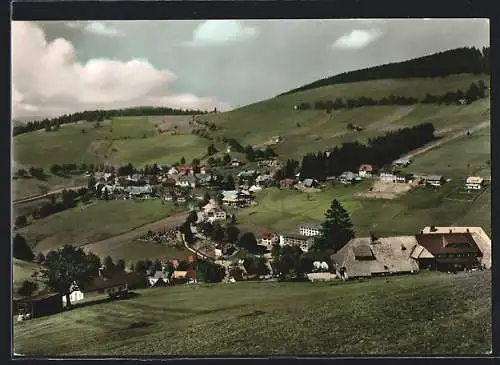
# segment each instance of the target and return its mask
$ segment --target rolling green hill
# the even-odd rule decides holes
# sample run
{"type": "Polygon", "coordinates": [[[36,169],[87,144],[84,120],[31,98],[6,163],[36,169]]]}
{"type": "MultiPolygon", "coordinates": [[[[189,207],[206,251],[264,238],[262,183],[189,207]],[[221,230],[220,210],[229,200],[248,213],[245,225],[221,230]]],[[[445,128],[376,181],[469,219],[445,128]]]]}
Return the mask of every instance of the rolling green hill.
{"type": "Polygon", "coordinates": [[[86,306],[51,316],[14,324],[14,348],[17,353],[36,356],[79,355],[139,356],[144,355],[210,356],[239,355],[384,355],[460,355],[483,354],[491,350],[491,272],[450,275],[424,272],[413,276],[373,279],[367,282],[297,283],[244,283],[175,286],[177,287],[137,290],[136,297],[86,306]]]}
{"type": "MultiPolygon", "coordinates": [[[[158,122],[152,121],[151,117],[117,117],[95,129],[91,123],[65,125],[56,131],[48,132],[41,130],[14,136],[13,157],[17,166],[37,166],[47,168],[56,163],[110,163],[119,164],[131,162],[137,165],[156,163],[174,163],[184,156],[187,161],[205,156],[207,145],[216,142],[216,136],[234,138],[243,145],[259,145],[265,143],[271,136],[278,135],[285,137],[285,142],[274,149],[284,158],[299,157],[308,152],[314,152],[344,142],[358,139],[363,140],[380,134],[387,130],[421,123],[427,121],[434,123],[437,129],[463,128],[489,118],[489,99],[481,100],[466,106],[444,106],[419,104],[411,106],[375,106],[333,111],[330,115],[321,110],[296,111],[293,107],[296,103],[328,99],[366,96],[380,98],[393,94],[405,96],[423,97],[427,92],[439,94],[466,88],[473,82],[482,80],[489,84],[489,78],[484,75],[461,74],[440,78],[378,80],[332,85],[281,96],[224,113],[200,115],[196,117],[199,121],[214,122],[220,129],[211,133],[213,141],[191,134],[190,116],[168,117],[177,119],[183,130],[176,134],[158,132],[158,122]],[[353,123],[366,127],[362,132],[350,132],[346,130],[347,123],[353,123]]],[[[219,142],[218,146],[221,150],[224,146],[219,142]]]]}
{"type": "Polygon", "coordinates": [[[363,96],[379,99],[393,94],[402,96],[422,98],[428,93],[440,94],[459,89],[465,90],[472,82],[484,81],[488,85],[489,77],[482,75],[461,74],[440,78],[377,80],[327,86],[280,96],[261,102],[250,105],[225,113],[200,116],[199,119],[215,123],[220,129],[217,134],[234,138],[243,145],[259,145],[265,143],[272,136],[279,135],[285,138],[285,142],[274,147],[277,153],[288,158],[299,158],[309,152],[315,152],[329,148],[341,143],[356,140],[366,141],[368,138],[382,134],[387,130],[410,126],[431,121],[437,129],[466,128],[489,118],[490,99],[484,99],[468,105],[439,105],[419,104],[408,106],[369,106],[351,109],[334,110],[329,114],[322,110],[294,110],[294,105],[304,102],[313,103],[318,100],[332,100],[336,98],[346,98],[363,96]],[[366,129],[360,132],[347,131],[347,122],[362,126],[366,129]]]}

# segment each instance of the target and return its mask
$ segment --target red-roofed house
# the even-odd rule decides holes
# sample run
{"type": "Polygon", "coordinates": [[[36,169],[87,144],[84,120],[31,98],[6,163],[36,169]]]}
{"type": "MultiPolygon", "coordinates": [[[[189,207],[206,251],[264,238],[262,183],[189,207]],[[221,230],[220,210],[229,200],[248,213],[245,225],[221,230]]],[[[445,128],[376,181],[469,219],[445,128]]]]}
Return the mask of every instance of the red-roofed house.
{"type": "Polygon", "coordinates": [[[362,177],[370,177],[374,174],[375,174],[377,170],[375,166],[368,164],[364,164],[360,166],[359,171],[359,176],[362,177]]]}
{"type": "Polygon", "coordinates": [[[279,236],[277,233],[273,232],[264,232],[261,236],[260,244],[267,247],[267,248],[271,248],[273,244],[278,243],[279,241],[279,236]]]}
{"type": "Polygon", "coordinates": [[[285,188],[293,187],[297,182],[295,179],[282,179],[284,180],[280,180],[280,187],[285,188]]]}

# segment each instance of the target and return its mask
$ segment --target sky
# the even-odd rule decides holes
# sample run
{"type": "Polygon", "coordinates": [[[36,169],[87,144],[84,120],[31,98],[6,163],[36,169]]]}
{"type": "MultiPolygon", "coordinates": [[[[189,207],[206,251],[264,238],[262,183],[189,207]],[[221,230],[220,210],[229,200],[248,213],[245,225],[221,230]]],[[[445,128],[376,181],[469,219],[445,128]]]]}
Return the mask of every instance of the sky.
{"type": "Polygon", "coordinates": [[[136,106],[163,106],[183,108],[228,110],[269,98],[286,91],[335,74],[390,62],[401,61],[457,47],[470,46],[482,47],[489,45],[489,24],[487,19],[354,19],[330,20],[248,20],[108,21],[12,22],[12,116],[17,119],[47,117],[85,110],[118,108],[136,106]]]}

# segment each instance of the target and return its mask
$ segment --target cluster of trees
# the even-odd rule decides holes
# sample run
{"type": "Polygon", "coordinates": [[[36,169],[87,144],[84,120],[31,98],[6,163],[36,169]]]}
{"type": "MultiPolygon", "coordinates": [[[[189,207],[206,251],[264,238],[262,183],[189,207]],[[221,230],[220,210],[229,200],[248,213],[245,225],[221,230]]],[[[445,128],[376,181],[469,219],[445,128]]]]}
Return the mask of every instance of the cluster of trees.
{"type": "Polygon", "coordinates": [[[434,139],[434,126],[430,123],[424,123],[413,127],[400,129],[396,131],[391,131],[382,136],[367,140],[368,144],[364,145],[356,141],[355,142],[343,143],[341,147],[336,146],[332,151],[313,154],[308,154],[303,157],[300,170],[301,178],[312,178],[323,181],[329,176],[337,176],[346,171],[356,171],[361,164],[372,164],[377,166],[381,166],[390,163],[405,153],[420,147],[434,139]]]}
{"type": "Polygon", "coordinates": [[[310,103],[304,102],[297,105],[297,110],[307,110],[311,109],[322,110],[329,112],[333,110],[357,108],[357,107],[381,105],[401,105],[399,106],[413,105],[418,103],[431,104],[457,104],[461,99],[465,99],[469,103],[487,97],[485,81],[479,80],[478,84],[473,82],[466,91],[458,90],[455,92],[450,92],[440,95],[434,95],[427,93],[424,99],[420,99],[413,97],[409,97],[393,95],[376,100],[372,98],[363,96],[356,99],[350,98],[345,99],[339,98],[335,100],[322,100],[316,101],[312,106],[310,103]]]}
{"type": "Polygon", "coordinates": [[[244,149],[245,156],[247,161],[252,162],[259,160],[272,158],[277,156],[276,152],[270,147],[265,148],[267,149],[253,149],[251,145],[247,145],[244,149]]]}
{"type": "Polygon", "coordinates": [[[406,61],[386,64],[354,71],[347,72],[331,77],[325,78],[281,94],[280,96],[297,92],[329,85],[380,79],[399,78],[436,77],[443,77],[451,75],[464,73],[481,74],[490,74],[489,60],[490,48],[485,46],[481,49],[473,47],[462,47],[406,61]]]}
{"type": "Polygon", "coordinates": [[[237,141],[233,138],[229,138],[223,137],[221,141],[231,147],[232,150],[239,153],[244,153],[244,147],[237,141]]]}
{"type": "Polygon", "coordinates": [[[297,172],[299,172],[300,167],[300,163],[297,161],[293,159],[288,159],[282,168],[277,171],[276,172],[274,176],[275,180],[279,182],[280,180],[285,179],[295,179],[297,172]]]}
{"type": "Polygon", "coordinates": [[[13,131],[13,136],[20,134],[42,129],[50,130],[54,127],[64,124],[75,123],[79,121],[87,121],[100,122],[114,117],[129,116],[151,116],[174,115],[188,115],[205,114],[209,112],[205,111],[186,109],[184,110],[165,107],[133,107],[135,108],[130,108],[107,110],[98,110],[86,111],[63,115],[55,118],[31,121],[23,125],[14,126],[13,131]]]}
{"type": "Polygon", "coordinates": [[[35,166],[31,167],[27,170],[23,169],[22,168],[17,170],[14,175],[14,178],[25,178],[23,179],[31,178],[35,178],[39,180],[44,180],[48,177],[47,176],[43,168],[39,168],[35,166]]]}
{"type": "MultiPolygon", "coordinates": [[[[79,200],[84,196],[86,196],[89,190],[86,188],[81,188],[76,191],[72,190],[63,190],[61,193],[61,199],[57,200],[54,195],[51,196],[51,200],[47,202],[36,208],[32,214],[34,219],[41,219],[53,214],[60,212],[64,210],[76,207],[79,200]]],[[[18,217],[16,220],[21,218],[18,217]]]]}
{"type": "Polygon", "coordinates": [[[16,234],[13,239],[13,257],[24,261],[32,261],[35,257],[30,246],[28,244],[26,240],[23,235],[17,234],[16,234]]]}

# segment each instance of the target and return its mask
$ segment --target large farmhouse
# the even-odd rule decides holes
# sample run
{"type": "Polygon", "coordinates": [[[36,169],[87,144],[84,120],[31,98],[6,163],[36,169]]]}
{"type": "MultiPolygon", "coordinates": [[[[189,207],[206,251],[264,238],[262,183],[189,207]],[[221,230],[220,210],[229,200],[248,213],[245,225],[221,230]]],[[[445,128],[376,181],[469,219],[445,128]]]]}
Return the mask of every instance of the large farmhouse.
{"type": "Polygon", "coordinates": [[[353,278],[358,277],[367,277],[411,273],[424,269],[449,272],[475,268],[482,266],[487,268],[491,268],[491,242],[482,229],[464,229],[457,232],[451,229],[437,232],[426,228],[419,234],[415,236],[388,237],[376,239],[366,238],[356,238],[351,240],[341,249],[331,257],[337,269],[343,269],[347,277],[353,278]]]}
{"type": "Polygon", "coordinates": [[[338,269],[344,269],[347,278],[366,277],[400,274],[411,273],[419,271],[418,263],[410,257],[411,250],[417,243],[414,236],[402,236],[400,237],[391,237],[381,238],[374,241],[369,237],[363,238],[355,238],[350,241],[336,253],[331,256],[332,261],[338,269]]]}

